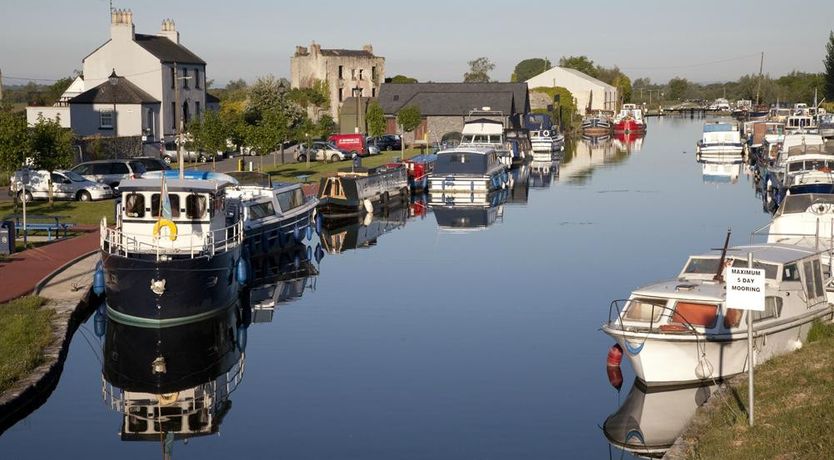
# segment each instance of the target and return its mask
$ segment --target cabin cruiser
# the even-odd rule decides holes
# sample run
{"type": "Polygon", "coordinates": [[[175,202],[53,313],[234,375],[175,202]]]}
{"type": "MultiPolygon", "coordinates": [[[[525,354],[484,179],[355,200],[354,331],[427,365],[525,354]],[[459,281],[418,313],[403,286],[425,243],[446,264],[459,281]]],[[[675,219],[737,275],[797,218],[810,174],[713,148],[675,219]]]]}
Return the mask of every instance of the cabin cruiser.
{"type": "Polygon", "coordinates": [[[787,133],[805,133],[814,134],[818,133],[818,128],[815,116],[804,114],[797,114],[787,117],[785,124],[785,129],[787,133]]]}
{"type": "Polygon", "coordinates": [[[513,162],[524,160],[521,158],[515,158],[505,139],[505,126],[503,121],[503,114],[499,112],[492,112],[486,109],[469,113],[461,132],[461,141],[457,148],[475,150],[492,150],[497,156],[500,162],[510,168],[513,162]],[[494,118],[474,118],[479,115],[486,116],[491,116],[494,118]]]}
{"type": "Polygon", "coordinates": [[[460,146],[456,148],[438,152],[433,172],[429,178],[429,193],[433,195],[457,195],[471,197],[484,196],[495,190],[505,189],[511,186],[511,177],[505,164],[501,160],[500,153],[490,148],[476,148],[460,146]]]}
{"type": "Polygon", "coordinates": [[[400,205],[407,201],[409,195],[408,178],[407,170],[399,163],[398,165],[386,165],[375,168],[344,168],[339,170],[336,175],[324,177],[320,181],[318,197],[319,201],[318,212],[325,218],[344,218],[372,214],[380,209],[400,205]]]}
{"type": "Polygon", "coordinates": [[[636,104],[626,103],[622,107],[618,115],[615,117],[613,125],[614,132],[631,133],[642,133],[646,131],[646,125],[641,108],[639,108],[636,104]]]}
{"type": "Polygon", "coordinates": [[[170,452],[175,441],[218,433],[223,419],[231,407],[231,396],[243,379],[245,358],[246,324],[239,308],[233,307],[224,312],[198,322],[164,328],[149,328],[132,326],[111,320],[102,321],[98,314],[96,318],[96,332],[105,334],[102,355],[102,395],[105,402],[112,410],[122,415],[120,434],[122,441],[148,441],[162,444],[165,451],[170,452]]]}
{"type": "Polygon", "coordinates": [[[104,217],[101,223],[101,269],[104,279],[108,314],[114,319],[132,324],[163,326],[198,320],[217,313],[236,302],[240,286],[246,282],[246,262],[242,256],[243,220],[239,213],[227,213],[226,190],[237,185],[235,178],[221,173],[190,171],[182,179],[177,177],[177,171],[160,172],[156,175],[145,174],[140,178],[121,181],[122,204],[116,208],[116,226],[109,227],[104,217]]]}
{"type": "Polygon", "coordinates": [[[596,112],[598,113],[586,115],[583,119],[581,125],[581,129],[583,136],[595,136],[595,137],[608,135],[611,133],[612,125],[610,118],[606,115],[600,112],[596,112]]]}
{"type": "Polygon", "coordinates": [[[557,127],[553,124],[548,114],[530,113],[527,117],[525,125],[529,131],[533,160],[546,161],[550,161],[553,154],[564,150],[564,144],[565,140],[564,135],[560,134],[557,127]]]}
{"type": "Polygon", "coordinates": [[[291,243],[291,240],[300,241],[305,237],[310,238],[313,231],[313,214],[318,203],[318,199],[314,197],[305,197],[300,183],[281,183],[273,184],[268,174],[257,172],[233,172],[228,174],[237,180],[238,185],[227,189],[226,194],[228,205],[242,215],[244,230],[244,243],[251,254],[268,250],[274,245],[282,246],[291,243]]]}
{"type": "MultiPolygon", "coordinates": [[[[767,242],[789,245],[796,245],[817,250],[827,249],[830,253],[834,253],[834,194],[825,194],[808,193],[804,194],[792,194],[785,197],[770,223],[752,233],[758,235],[767,228],[767,242]]],[[[823,265],[831,265],[827,255],[822,255],[823,265]]]]}
{"type": "MultiPolygon", "coordinates": [[[[762,148],[766,145],[775,145],[780,144],[784,139],[785,131],[783,123],[764,121],[758,121],[754,122],[748,122],[746,125],[748,147],[750,151],[764,157],[769,157],[769,151],[762,148]]],[[[773,151],[774,157],[769,159],[775,159],[775,155],[776,151],[773,151]]]]}
{"type": "Polygon", "coordinates": [[[428,179],[434,169],[434,166],[437,159],[437,155],[433,153],[428,154],[421,154],[402,161],[408,173],[408,180],[409,186],[412,191],[421,191],[428,189],[428,179]]]}
{"type": "Polygon", "coordinates": [[[819,133],[823,138],[830,139],[834,139],[834,114],[825,114],[820,116],[818,124],[818,129],[819,133]]]}
{"type": "Polygon", "coordinates": [[[767,202],[779,203],[784,195],[788,172],[788,162],[795,158],[823,153],[825,148],[824,140],[817,134],[786,134],[777,154],[776,159],[770,162],[763,168],[759,167],[761,189],[763,196],[767,202]]]}
{"type": "Polygon", "coordinates": [[[605,437],[611,445],[640,457],[651,458],[660,458],[666,453],[689,425],[698,408],[705,404],[717,389],[717,385],[696,384],[669,390],[658,390],[647,387],[636,379],[624,402],[614,413],[608,416],[602,426],[605,437]]]}
{"type": "Polygon", "coordinates": [[[252,311],[252,323],[258,323],[271,322],[275,310],[282,304],[294,301],[302,296],[307,288],[315,291],[316,281],[319,272],[312,260],[320,261],[323,256],[321,245],[317,247],[315,251],[308,245],[302,243],[275,249],[267,253],[263,253],[251,258],[251,262],[253,278],[248,294],[248,298],[252,311]]]}
{"type": "Polygon", "coordinates": [[[607,323],[601,329],[622,347],[638,378],[649,386],[669,385],[725,378],[745,371],[749,362],[747,354],[747,317],[752,315],[754,336],[757,344],[752,363],[759,364],[777,355],[792,351],[801,346],[814,320],[831,319],[832,313],[826,291],[829,280],[817,251],[795,245],[773,244],[761,244],[738,247],[690,256],[677,278],[644,286],[632,292],[628,300],[612,302],[607,323]],[[724,267],[748,267],[747,254],[752,254],[753,268],[765,269],[765,311],[749,311],[728,309],[725,304],[726,285],[723,277],[724,267]]]}
{"type": "Polygon", "coordinates": [[[732,124],[723,122],[715,122],[705,124],[703,130],[702,139],[697,143],[696,150],[696,156],[699,161],[725,161],[734,162],[743,159],[743,148],[738,127],[732,124]]]}

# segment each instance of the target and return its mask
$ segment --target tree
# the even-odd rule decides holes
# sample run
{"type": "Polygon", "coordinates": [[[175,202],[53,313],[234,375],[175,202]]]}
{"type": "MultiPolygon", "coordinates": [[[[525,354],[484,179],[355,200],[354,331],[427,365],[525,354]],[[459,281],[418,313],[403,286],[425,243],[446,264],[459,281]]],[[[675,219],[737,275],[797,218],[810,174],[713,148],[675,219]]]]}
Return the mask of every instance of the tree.
{"type": "Polygon", "coordinates": [[[470,69],[470,71],[464,74],[464,82],[490,82],[489,72],[491,72],[496,66],[486,57],[480,57],[468,62],[470,69]]]}
{"type": "Polygon", "coordinates": [[[255,151],[262,155],[275,151],[282,142],[289,138],[290,132],[290,122],[283,111],[276,107],[272,107],[263,111],[259,120],[253,124],[249,124],[245,129],[245,140],[247,145],[255,149],[255,151]]]}
{"type": "Polygon", "coordinates": [[[534,88],[530,91],[547,94],[553,103],[553,110],[549,112],[546,110],[539,110],[538,113],[549,113],[553,122],[558,124],[561,115],[563,125],[571,126],[573,117],[576,113],[576,109],[575,100],[571,92],[567,89],[563,87],[541,88],[534,88]]]}
{"type": "MultiPolygon", "coordinates": [[[[39,116],[36,123],[29,133],[31,153],[36,167],[51,172],[57,169],[69,167],[72,162],[74,137],[71,130],[61,127],[59,117],[54,120],[39,116]]],[[[53,203],[52,185],[50,180],[49,187],[49,204],[53,203]]]]}
{"type": "Polygon", "coordinates": [[[13,172],[24,164],[25,159],[29,152],[29,140],[25,115],[18,113],[13,113],[10,106],[0,107],[0,170],[9,172],[13,172]]]}
{"type": "Polygon", "coordinates": [[[368,107],[366,115],[368,126],[369,135],[375,137],[382,136],[385,132],[386,124],[383,110],[377,100],[373,100],[368,107]]]}
{"type": "Polygon", "coordinates": [[[188,131],[191,135],[193,146],[199,151],[212,153],[225,151],[227,147],[227,139],[231,138],[229,127],[225,124],[223,119],[218,111],[208,110],[200,117],[192,119],[189,124],[188,131]]]}
{"type": "Polygon", "coordinates": [[[402,108],[397,115],[397,122],[402,128],[404,132],[410,132],[416,129],[422,121],[422,116],[419,107],[414,105],[410,105],[402,108]]]}
{"type": "Polygon", "coordinates": [[[419,81],[415,78],[409,77],[402,75],[397,75],[389,79],[386,79],[388,83],[400,84],[417,83],[419,81]]]}
{"type": "Polygon", "coordinates": [[[632,85],[631,81],[628,76],[620,72],[613,79],[610,83],[613,86],[617,87],[618,91],[620,97],[623,102],[630,102],[632,97],[632,85]]]}
{"type": "Polygon", "coordinates": [[[43,94],[44,105],[51,105],[58,101],[63,93],[72,83],[74,79],[70,77],[66,77],[59,80],[47,87],[43,94]]]}
{"type": "Polygon", "coordinates": [[[675,77],[670,80],[668,84],[669,90],[668,97],[672,100],[679,100],[683,98],[686,93],[689,86],[689,82],[685,78],[675,77]]]}
{"type": "Polygon", "coordinates": [[[524,82],[535,76],[552,68],[551,62],[546,58],[530,58],[522,61],[517,64],[511,77],[511,81],[516,82],[524,82]]]}
{"type": "Polygon", "coordinates": [[[824,62],[825,70],[825,95],[829,102],[834,101],[834,31],[832,31],[829,36],[829,40],[826,46],[827,53],[824,62]]]}
{"type": "Polygon", "coordinates": [[[576,56],[564,57],[563,55],[559,62],[559,66],[574,69],[586,74],[587,75],[596,78],[599,76],[597,68],[592,60],[585,56],[576,56]]]}

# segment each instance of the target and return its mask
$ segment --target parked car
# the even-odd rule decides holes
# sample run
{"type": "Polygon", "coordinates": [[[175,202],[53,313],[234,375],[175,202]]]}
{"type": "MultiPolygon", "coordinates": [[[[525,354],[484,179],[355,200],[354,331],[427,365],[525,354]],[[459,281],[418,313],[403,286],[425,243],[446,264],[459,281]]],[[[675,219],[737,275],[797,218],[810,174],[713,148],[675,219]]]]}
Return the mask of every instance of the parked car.
{"type": "Polygon", "coordinates": [[[333,143],[322,141],[317,141],[312,143],[309,148],[303,147],[297,151],[296,157],[296,161],[301,162],[307,161],[308,154],[311,161],[340,161],[352,158],[352,153],[338,149],[333,143]]]}
{"type": "Polygon", "coordinates": [[[117,188],[121,181],[130,178],[135,178],[146,172],[146,168],[142,161],[135,159],[115,159],[113,160],[100,160],[84,162],[72,168],[71,171],[84,177],[94,182],[104,183],[113,188],[117,188]]]}
{"type": "Polygon", "coordinates": [[[381,151],[385,151],[400,150],[402,147],[401,137],[398,135],[382,135],[384,136],[372,137],[367,138],[367,144],[376,146],[381,151]]]}
{"type": "MultiPolygon", "coordinates": [[[[177,143],[174,141],[165,141],[161,153],[161,158],[168,164],[174,163],[178,161],[177,143]]],[[[183,157],[185,162],[205,162],[211,160],[212,158],[211,154],[204,152],[183,148],[183,157]]],[[[224,156],[223,152],[217,152],[214,157],[218,161],[222,160],[224,156]]]]}
{"type": "Polygon", "coordinates": [[[146,172],[158,171],[163,170],[170,170],[171,166],[167,163],[159,158],[149,157],[136,157],[132,159],[143,164],[146,172]]]}
{"type": "Polygon", "coordinates": [[[107,199],[114,197],[114,191],[109,185],[91,181],[72,171],[58,170],[51,173],[45,170],[35,170],[23,169],[15,172],[10,184],[10,193],[19,201],[24,199],[28,202],[34,200],[44,200],[49,198],[49,181],[51,177],[53,195],[53,199],[86,201],[107,199]]]}
{"type": "Polygon", "coordinates": [[[360,156],[364,156],[368,154],[366,146],[366,140],[364,136],[360,134],[335,134],[328,137],[328,141],[334,144],[339,149],[350,153],[351,156],[355,154],[360,156]]]}

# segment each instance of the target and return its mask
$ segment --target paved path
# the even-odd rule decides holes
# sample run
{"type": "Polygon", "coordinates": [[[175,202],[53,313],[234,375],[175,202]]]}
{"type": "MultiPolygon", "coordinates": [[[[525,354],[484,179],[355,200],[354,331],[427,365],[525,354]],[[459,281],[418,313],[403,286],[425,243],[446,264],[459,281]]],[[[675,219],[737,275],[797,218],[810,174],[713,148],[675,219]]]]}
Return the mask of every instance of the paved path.
{"type": "Polygon", "coordinates": [[[31,293],[38,282],[51,273],[69,262],[99,247],[99,232],[97,228],[95,230],[74,238],[67,239],[36,248],[17,253],[6,259],[0,261],[0,304],[5,303],[15,298],[31,293]]]}

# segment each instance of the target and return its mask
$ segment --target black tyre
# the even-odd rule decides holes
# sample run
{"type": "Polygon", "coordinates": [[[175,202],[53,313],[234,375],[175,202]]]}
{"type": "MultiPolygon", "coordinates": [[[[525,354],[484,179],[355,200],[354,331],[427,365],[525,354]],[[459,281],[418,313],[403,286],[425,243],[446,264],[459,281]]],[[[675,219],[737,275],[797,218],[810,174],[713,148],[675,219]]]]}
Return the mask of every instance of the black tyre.
{"type": "Polygon", "coordinates": [[[340,155],[336,154],[333,154],[331,157],[331,161],[333,162],[337,162],[341,160],[341,159],[340,155]]]}
{"type": "Polygon", "coordinates": [[[305,154],[300,154],[296,159],[297,162],[305,162],[307,157],[306,156],[305,154]]]}
{"type": "Polygon", "coordinates": [[[91,201],[92,198],[90,193],[88,191],[82,190],[77,193],[76,198],[79,201],[91,201]]]}
{"type": "MultiPolygon", "coordinates": [[[[33,201],[33,197],[31,193],[32,192],[26,191],[25,194],[25,200],[28,204],[29,203],[33,201]]],[[[23,201],[24,196],[24,192],[19,192],[17,195],[17,200],[19,203],[23,201]]]]}
{"type": "Polygon", "coordinates": [[[385,150],[387,151],[391,151],[393,150],[393,146],[389,145],[390,146],[387,146],[385,150]]]}

